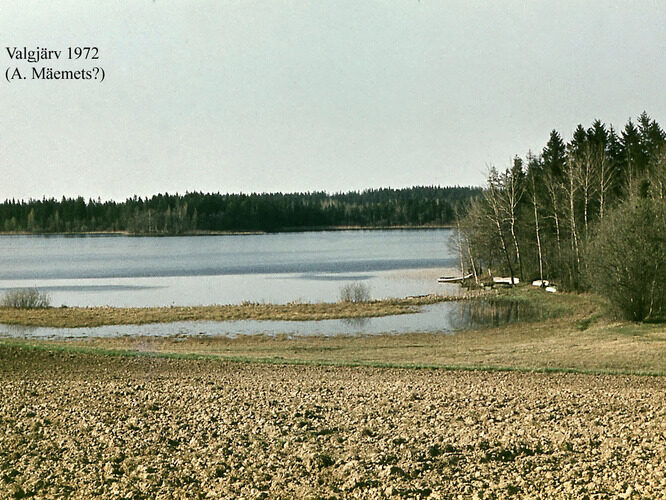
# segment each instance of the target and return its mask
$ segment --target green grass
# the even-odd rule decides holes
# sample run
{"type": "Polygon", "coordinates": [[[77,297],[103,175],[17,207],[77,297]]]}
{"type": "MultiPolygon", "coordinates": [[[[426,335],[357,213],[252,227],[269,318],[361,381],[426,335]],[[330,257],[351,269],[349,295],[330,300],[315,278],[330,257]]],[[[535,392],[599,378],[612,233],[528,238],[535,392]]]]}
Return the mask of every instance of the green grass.
{"type": "Polygon", "coordinates": [[[239,336],[235,338],[220,337],[128,337],[72,339],[35,341],[22,339],[0,340],[0,347],[7,348],[35,349],[84,355],[146,357],[289,365],[356,366],[388,368],[502,371],[644,375],[666,375],[666,324],[641,324],[615,320],[607,317],[605,302],[596,296],[587,294],[548,293],[526,286],[503,291],[497,296],[483,296],[486,302],[524,304],[541,311],[541,319],[532,319],[501,326],[459,332],[454,335],[431,333],[337,337],[239,336]]]}
{"type": "Polygon", "coordinates": [[[75,345],[55,345],[19,340],[0,340],[0,349],[19,349],[27,351],[49,352],[63,354],[119,357],[211,361],[217,361],[231,363],[310,366],[353,367],[388,368],[395,369],[463,371],[507,372],[532,373],[563,373],[605,375],[666,376],[666,371],[601,369],[586,369],[555,367],[540,367],[526,368],[513,366],[473,365],[464,364],[452,365],[421,363],[403,363],[372,361],[354,360],[347,361],[319,359],[315,360],[299,359],[289,359],[281,357],[264,357],[230,356],[211,354],[171,352],[155,352],[88,347],[75,345]]]}

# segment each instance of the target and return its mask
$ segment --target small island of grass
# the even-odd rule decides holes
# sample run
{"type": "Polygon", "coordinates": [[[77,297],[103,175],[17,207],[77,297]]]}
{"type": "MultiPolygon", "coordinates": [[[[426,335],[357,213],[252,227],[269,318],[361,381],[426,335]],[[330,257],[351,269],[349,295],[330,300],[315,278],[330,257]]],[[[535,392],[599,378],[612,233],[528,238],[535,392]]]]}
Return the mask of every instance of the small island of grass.
{"type": "Polygon", "coordinates": [[[110,325],[165,323],[180,321],[278,320],[298,321],[355,318],[365,318],[414,313],[423,305],[478,296],[479,292],[460,296],[430,295],[419,297],[354,302],[350,301],[341,301],[333,303],[309,303],[295,302],[284,304],[256,303],[244,303],[237,305],[220,305],[122,308],[101,306],[97,307],[23,308],[0,307],[0,323],[18,325],[63,328],[92,327],[110,325]]]}

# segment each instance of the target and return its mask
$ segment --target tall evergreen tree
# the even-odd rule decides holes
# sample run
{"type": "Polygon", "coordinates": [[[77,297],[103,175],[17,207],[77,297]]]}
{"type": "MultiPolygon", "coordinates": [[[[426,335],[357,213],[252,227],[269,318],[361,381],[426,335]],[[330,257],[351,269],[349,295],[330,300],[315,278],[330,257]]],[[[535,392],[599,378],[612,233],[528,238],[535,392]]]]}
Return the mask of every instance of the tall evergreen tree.
{"type": "Polygon", "coordinates": [[[556,130],[552,130],[548,141],[542,152],[542,161],[543,167],[546,173],[558,179],[563,175],[565,165],[566,149],[564,142],[559,134],[556,130]]]}
{"type": "Polygon", "coordinates": [[[646,164],[645,155],[641,141],[640,132],[630,118],[621,134],[620,145],[620,160],[617,165],[618,169],[618,177],[624,180],[623,187],[626,194],[633,194],[636,188],[637,179],[644,170],[646,164]]]}

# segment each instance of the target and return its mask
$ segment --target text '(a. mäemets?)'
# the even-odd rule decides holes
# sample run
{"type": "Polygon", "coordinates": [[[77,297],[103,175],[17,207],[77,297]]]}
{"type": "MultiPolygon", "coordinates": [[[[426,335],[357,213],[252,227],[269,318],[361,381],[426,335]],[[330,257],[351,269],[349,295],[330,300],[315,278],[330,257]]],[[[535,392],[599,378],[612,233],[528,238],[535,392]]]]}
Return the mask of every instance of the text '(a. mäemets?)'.
{"type": "Polygon", "coordinates": [[[100,59],[100,52],[97,46],[72,46],[61,49],[55,49],[38,46],[34,48],[11,46],[5,46],[6,53],[12,64],[5,69],[5,80],[10,83],[19,80],[80,80],[103,81],[105,77],[105,70],[99,66],[87,66],[94,63],[100,59]],[[75,61],[86,66],[73,68],[69,67],[53,67],[57,65],[75,61]],[[47,62],[51,65],[41,65],[47,62]],[[26,68],[24,64],[32,65],[26,68]]]}

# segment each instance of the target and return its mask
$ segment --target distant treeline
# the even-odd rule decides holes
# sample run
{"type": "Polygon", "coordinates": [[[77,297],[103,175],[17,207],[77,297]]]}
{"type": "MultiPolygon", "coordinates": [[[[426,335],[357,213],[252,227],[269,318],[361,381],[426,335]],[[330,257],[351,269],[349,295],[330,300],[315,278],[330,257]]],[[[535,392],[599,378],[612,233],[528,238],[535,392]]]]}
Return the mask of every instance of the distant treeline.
{"type": "Polygon", "coordinates": [[[423,226],[448,225],[454,223],[456,211],[472,198],[480,195],[482,189],[473,187],[412,187],[401,189],[386,188],[336,194],[321,192],[282,194],[228,194],[212,193],[160,194],[147,198],[134,197],[122,202],[65,198],[21,201],[8,200],[0,205],[0,229],[6,232],[54,233],[117,231],[138,234],[178,234],[214,231],[268,231],[295,230],[322,227],[358,226],[362,227],[423,226]]]}

